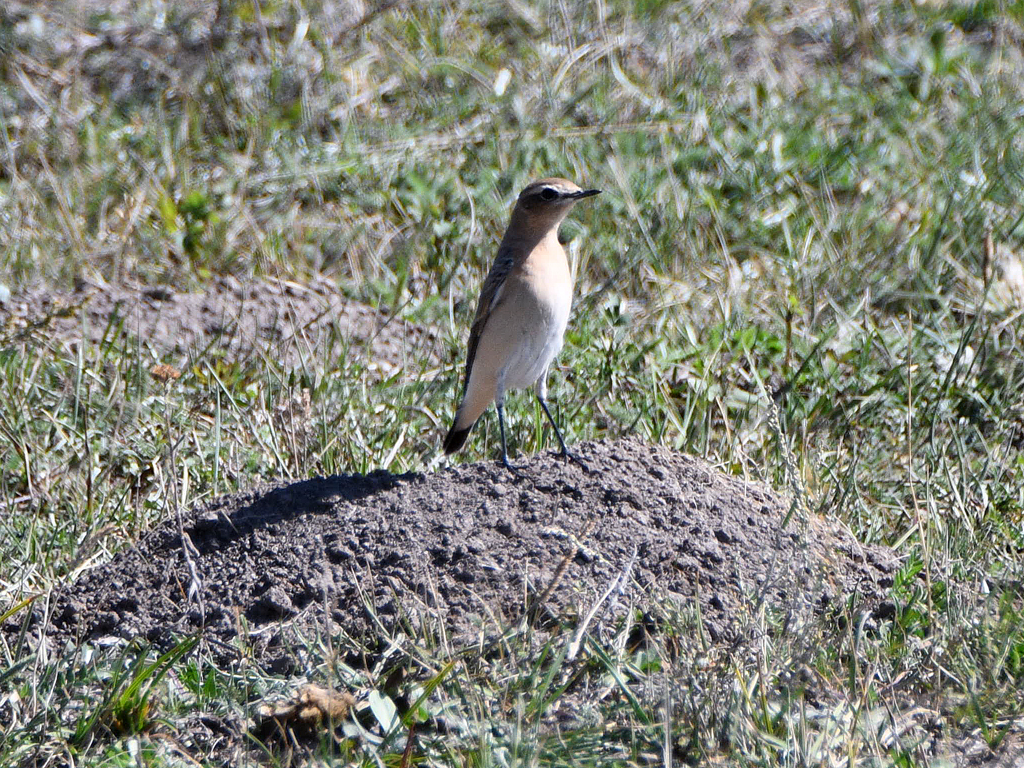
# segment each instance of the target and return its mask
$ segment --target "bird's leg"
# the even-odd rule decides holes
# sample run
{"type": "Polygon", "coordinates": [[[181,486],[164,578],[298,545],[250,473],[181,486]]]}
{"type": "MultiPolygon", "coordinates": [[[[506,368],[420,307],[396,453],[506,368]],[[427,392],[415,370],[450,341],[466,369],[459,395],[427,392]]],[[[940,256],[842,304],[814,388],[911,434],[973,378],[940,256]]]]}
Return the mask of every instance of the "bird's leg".
{"type": "Polygon", "coordinates": [[[569,451],[562,435],[549,409],[544,396],[538,391],[536,394],[542,408],[553,428],[556,436],[560,445],[560,455],[573,461],[580,465],[583,469],[589,472],[589,467],[575,454],[569,451]]]}
{"type": "Polygon", "coordinates": [[[505,468],[518,477],[524,477],[521,471],[510,463],[508,457],[506,443],[506,435],[503,402],[499,400],[496,405],[499,421],[502,454],[501,461],[505,468]]]}

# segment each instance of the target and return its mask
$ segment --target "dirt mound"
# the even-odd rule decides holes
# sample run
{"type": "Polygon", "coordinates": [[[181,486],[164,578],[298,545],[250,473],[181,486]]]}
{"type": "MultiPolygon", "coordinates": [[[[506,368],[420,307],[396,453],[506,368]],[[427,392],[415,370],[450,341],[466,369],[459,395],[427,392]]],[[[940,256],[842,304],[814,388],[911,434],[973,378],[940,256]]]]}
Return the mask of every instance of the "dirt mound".
{"type": "Polygon", "coordinates": [[[208,353],[234,360],[272,361],[289,369],[302,365],[319,368],[330,355],[339,355],[351,344],[367,349],[367,358],[386,376],[405,366],[408,352],[418,365],[430,359],[440,341],[434,333],[347,298],[326,280],[315,280],[305,285],[283,280],[239,280],[230,276],[212,281],[204,292],[186,293],[163,287],[137,290],[121,287],[88,288],[71,294],[39,289],[22,294],[0,305],[0,335],[25,337],[33,330],[72,347],[84,338],[96,343],[136,338],[157,357],[170,356],[182,365],[190,355],[208,353]]]}
{"type": "Polygon", "coordinates": [[[531,621],[574,621],[622,574],[627,574],[622,594],[600,614],[598,623],[618,621],[629,604],[644,608],[668,598],[685,607],[698,605],[712,639],[728,639],[759,596],[783,609],[799,600],[818,609],[837,608],[853,593],[877,606],[896,566],[892,555],[882,548],[861,546],[835,525],[820,521],[779,531],[789,506],[768,488],[720,474],[699,460],[633,440],[583,443],[578,448],[590,471],[547,454],[531,459],[519,480],[495,463],[455,466],[433,474],[336,476],[225,497],[188,515],[183,525],[189,543],[183,547],[176,523],[166,524],[108,564],[89,573],[57,597],[46,631],[60,638],[144,637],[159,644],[203,626],[216,654],[232,655],[243,625],[251,641],[262,638],[255,658],[279,672],[290,669],[289,627],[347,634],[370,641],[396,629],[415,629],[426,620],[442,621],[453,640],[465,642],[516,624],[532,602],[531,621]]]}

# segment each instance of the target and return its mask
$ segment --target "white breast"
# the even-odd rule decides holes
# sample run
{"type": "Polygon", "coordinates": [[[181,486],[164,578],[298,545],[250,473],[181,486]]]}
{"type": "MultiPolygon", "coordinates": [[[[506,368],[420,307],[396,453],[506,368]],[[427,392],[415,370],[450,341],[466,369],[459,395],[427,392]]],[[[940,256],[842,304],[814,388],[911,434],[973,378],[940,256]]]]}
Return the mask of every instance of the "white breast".
{"type": "Polygon", "coordinates": [[[531,387],[545,372],[561,348],[572,302],[572,285],[564,252],[555,241],[554,246],[558,251],[548,251],[542,259],[527,261],[506,290],[515,291],[516,309],[505,316],[512,325],[506,337],[510,345],[504,369],[504,389],[531,387]]]}

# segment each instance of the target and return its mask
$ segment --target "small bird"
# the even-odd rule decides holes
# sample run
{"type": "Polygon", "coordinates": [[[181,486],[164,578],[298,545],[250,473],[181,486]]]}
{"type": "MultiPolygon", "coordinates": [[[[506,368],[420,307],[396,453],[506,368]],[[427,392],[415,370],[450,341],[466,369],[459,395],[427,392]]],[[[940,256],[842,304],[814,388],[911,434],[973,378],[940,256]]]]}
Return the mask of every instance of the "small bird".
{"type": "Polygon", "coordinates": [[[564,178],[547,178],[530,184],[520,193],[494,262],[484,282],[469,339],[463,398],[443,445],[446,454],[452,454],[462,447],[475,423],[492,402],[496,403],[502,444],[502,464],[512,472],[517,472],[508,459],[505,435],[504,397],[507,390],[534,385],[538,399],[556,434],[563,456],[579,460],[568,451],[564,440],[548,408],[546,377],[550,364],[561,348],[572,301],[573,286],[566,254],[558,239],[558,227],[579,200],[601,193],[596,189],[584,190],[564,178]]]}

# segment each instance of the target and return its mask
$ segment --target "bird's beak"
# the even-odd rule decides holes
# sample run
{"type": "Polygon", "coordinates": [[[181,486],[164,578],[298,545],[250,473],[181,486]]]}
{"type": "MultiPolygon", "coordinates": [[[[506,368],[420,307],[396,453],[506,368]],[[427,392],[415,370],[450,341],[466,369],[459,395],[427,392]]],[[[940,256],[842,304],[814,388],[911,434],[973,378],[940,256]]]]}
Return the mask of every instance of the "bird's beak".
{"type": "Polygon", "coordinates": [[[595,189],[588,190],[582,190],[579,192],[573,194],[572,197],[576,199],[581,199],[589,197],[594,196],[601,193],[601,190],[595,189]]]}

